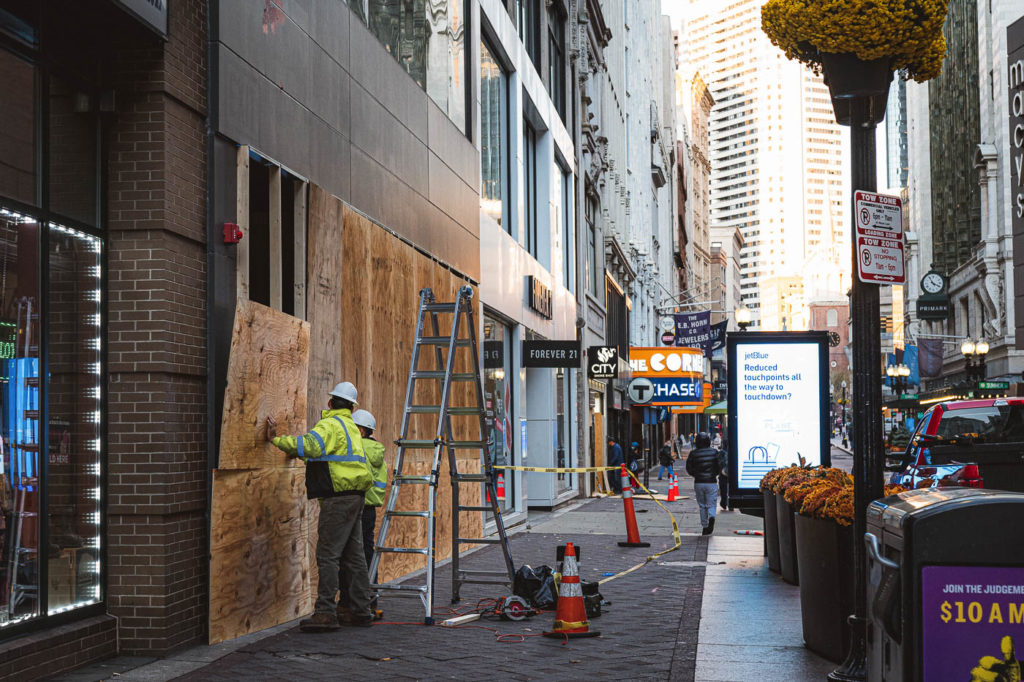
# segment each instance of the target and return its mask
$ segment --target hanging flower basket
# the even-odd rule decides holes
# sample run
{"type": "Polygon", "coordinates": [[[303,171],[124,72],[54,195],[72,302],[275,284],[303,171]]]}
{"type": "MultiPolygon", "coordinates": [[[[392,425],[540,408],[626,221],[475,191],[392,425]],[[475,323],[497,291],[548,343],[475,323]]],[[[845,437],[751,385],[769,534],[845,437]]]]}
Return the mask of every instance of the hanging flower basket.
{"type": "Polygon", "coordinates": [[[769,0],[762,6],[762,29],[774,44],[784,51],[788,57],[807,64],[819,74],[822,70],[824,55],[848,54],[863,62],[878,62],[890,71],[899,70],[908,78],[923,82],[935,77],[940,73],[946,49],[942,30],[949,0],[769,0]]]}

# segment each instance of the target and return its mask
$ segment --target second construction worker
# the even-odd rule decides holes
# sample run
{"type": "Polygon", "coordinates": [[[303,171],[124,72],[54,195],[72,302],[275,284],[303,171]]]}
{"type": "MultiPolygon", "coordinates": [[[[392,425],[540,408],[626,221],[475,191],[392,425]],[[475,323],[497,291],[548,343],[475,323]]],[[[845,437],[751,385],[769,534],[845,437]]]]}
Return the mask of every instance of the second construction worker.
{"type": "Polygon", "coordinates": [[[318,592],[313,616],[300,622],[300,630],[310,632],[337,630],[339,626],[335,600],[338,589],[339,564],[350,578],[348,593],[350,608],[345,625],[370,626],[374,618],[370,611],[370,592],[367,566],[363,552],[361,519],[363,514],[365,492],[372,487],[373,477],[367,462],[360,433],[352,418],[352,409],[357,403],[357,390],[350,382],[341,382],[332,389],[327,410],[322,411],[322,419],[304,436],[276,436],[276,421],[267,417],[267,439],[284,452],[304,460],[306,467],[307,498],[320,500],[320,507],[316,556],[318,572],[318,592]]]}
{"type": "MultiPolygon", "coordinates": [[[[377,427],[375,418],[369,411],[362,409],[352,412],[352,419],[359,429],[362,439],[364,453],[373,476],[373,483],[366,493],[362,517],[362,540],[367,569],[371,564],[374,553],[376,516],[378,508],[383,505],[387,486],[387,467],[385,459],[385,446],[372,437],[377,427]]],[[[338,616],[341,621],[348,619],[351,608],[349,604],[347,587],[349,579],[342,566],[339,575],[339,584],[340,590],[338,606],[338,616]]],[[[377,609],[376,598],[371,601],[371,611],[378,619],[382,615],[377,609]]],[[[371,584],[376,582],[376,575],[370,575],[369,580],[371,584]]]]}

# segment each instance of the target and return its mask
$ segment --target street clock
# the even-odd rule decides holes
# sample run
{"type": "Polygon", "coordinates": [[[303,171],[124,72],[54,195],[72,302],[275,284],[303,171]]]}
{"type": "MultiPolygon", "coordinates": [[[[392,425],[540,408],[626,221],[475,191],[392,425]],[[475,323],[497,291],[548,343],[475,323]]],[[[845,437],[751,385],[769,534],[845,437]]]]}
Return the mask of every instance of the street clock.
{"type": "Polygon", "coordinates": [[[827,335],[828,337],[828,342],[830,347],[838,347],[841,342],[841,337],[837,332],[833,331],[829,331],[827,335]]]}
{"type": "Polygon", "coordinates": [[[928,294],[937,294],[942,291],[943,291],[946,285],[945,278],[939,273],[933,270],[924,275],[921,281],[922,290],[928,294]]]}

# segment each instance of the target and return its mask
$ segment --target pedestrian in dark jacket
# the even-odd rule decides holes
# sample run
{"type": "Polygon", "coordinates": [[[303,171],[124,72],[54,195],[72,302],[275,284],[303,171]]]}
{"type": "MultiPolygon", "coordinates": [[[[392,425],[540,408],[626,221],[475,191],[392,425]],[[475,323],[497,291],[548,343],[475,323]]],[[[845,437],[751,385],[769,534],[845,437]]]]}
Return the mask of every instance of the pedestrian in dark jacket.
{"type": "Polygon", "coordinates": [[[728,510],[728,492],[729,488],[728,481],[728,447],[727,440],[723,439],[719,453],[719,460],[721,472],[718,479],[721,509],[728,510]]]}
{"type": "Polygon", "coordinates": [[[672,451],[672,443],[671,439],[667,439],[659,451],[659,466],[658,481],[662,480],[663,475],[667,470],[670,481],[674,475],[673,466],[675,458],[672,451]]]}
{"type": "Polygon", "coordinates": [[[690,452],[686,461],[686,471],[694,480],[695,496],[699,507],[702,529],[702,534],[707,535],[713,533],[718,494],[718,476],[722,472],[717,449],[710,447],[711,439],[707,433],[701,432],[695,438],[695,449],[690,452]]]}
{"type": "MultiPolygon", "coordinates": [[[[607,466],[614,467],[620,467],[624,462],[622,447],[613,439],[609,437],[606,461],[607,459],[607,466]]],[[[608,471],[608,478],[610,488],[614,494],[621,494],[621,469],[608,471]]]]}

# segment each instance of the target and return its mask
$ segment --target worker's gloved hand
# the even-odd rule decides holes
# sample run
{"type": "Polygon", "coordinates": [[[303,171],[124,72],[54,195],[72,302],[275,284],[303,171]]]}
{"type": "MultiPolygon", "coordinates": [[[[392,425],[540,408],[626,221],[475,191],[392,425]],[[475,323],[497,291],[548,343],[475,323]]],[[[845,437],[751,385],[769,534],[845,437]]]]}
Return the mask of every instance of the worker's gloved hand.
{"type": "Polygon", "coordinates": [[[268,416],[266,419],[266,440],[271,441],[276,435],[276,430],[277,424],[273,417],[268,416]]]}
{"type": "Polygon", "coordinates": [[[971,682],[1022,682],[1021,663],[1016,659],[1013,640],[1011,636],[1004,636],[1001,641],[1001,647],[1002,659],[992,656],[985,656],[980,659],[979,665],[971,671],[971,682]]]}

